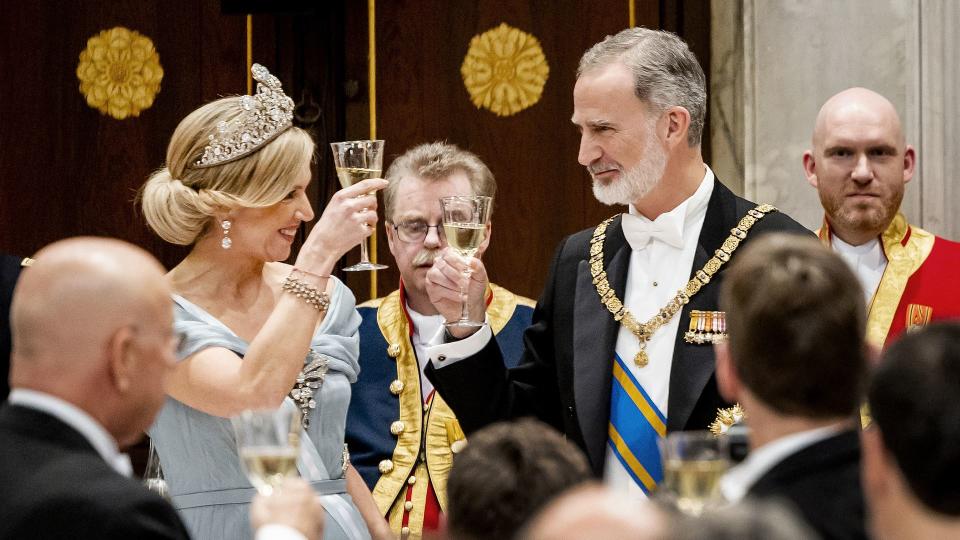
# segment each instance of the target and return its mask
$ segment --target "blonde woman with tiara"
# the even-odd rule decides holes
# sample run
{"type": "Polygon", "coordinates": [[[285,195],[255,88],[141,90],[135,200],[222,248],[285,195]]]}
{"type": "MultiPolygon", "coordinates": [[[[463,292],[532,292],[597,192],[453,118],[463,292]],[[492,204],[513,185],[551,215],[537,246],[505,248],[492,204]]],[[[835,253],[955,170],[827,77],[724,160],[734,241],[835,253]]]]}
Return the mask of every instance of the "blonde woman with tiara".
{"type": "Polygon", "coordinates": [[[375,192],[388,183],[380,179],[365,180],[335,194],[304,242],[293,266],[285,264],[299,226],[315,217],[306,194],[314,145],[308,133],[292,125],[293,101],[282,92],[279,80],[256,63],[252,72],[258,84],[256,95],[221,98],[190,113],[176,128],[168,148],[165,167],[155,172],[141,189],[140,202],[149,226],[168,243],[192,246],[188,255],[166,275],[175,292],[175,324],[182,341],[168,387],[168,400],[149,433],[156,445],[173,500],[195,539],[250,539],[249,503],[256,492],[243,474],[229,418],[247,409],[298,407],[302,412],[305,432],[297,467],[321,497],[326,513],[324,538],[358,539],[389,536],[389,531],[362,479],[348,464],[343,444],[351,384],[358,377],[358,317],[352,292],[330,274],[341,256],[371,234],[377,219],[375,192]]]}

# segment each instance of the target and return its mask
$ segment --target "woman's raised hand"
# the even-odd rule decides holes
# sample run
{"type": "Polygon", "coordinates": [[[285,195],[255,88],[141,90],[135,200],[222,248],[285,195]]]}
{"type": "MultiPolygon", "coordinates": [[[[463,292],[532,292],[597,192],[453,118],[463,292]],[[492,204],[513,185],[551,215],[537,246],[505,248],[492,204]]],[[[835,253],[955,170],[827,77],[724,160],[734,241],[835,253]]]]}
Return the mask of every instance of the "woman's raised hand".
{"type": "Polygon", "coordinates": [[[386,187],[388,183],[385,179],[374,178],[361,181],[349,187],[337,191],[333,196],[305,241],[297,258],[296,266],[304,270],[324,275],[329,274],[336,262],[347,252],[373,233],[378,220],[376,192],[386,187]]]}

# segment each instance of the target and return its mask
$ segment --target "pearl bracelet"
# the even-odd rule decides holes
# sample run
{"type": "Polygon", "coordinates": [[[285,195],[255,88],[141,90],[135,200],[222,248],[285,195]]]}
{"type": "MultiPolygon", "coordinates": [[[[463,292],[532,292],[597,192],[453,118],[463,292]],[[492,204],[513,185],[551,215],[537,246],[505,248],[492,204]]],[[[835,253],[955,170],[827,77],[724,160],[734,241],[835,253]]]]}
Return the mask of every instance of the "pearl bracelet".
{"type": "Polygon", "coordinates": [[[289,292],[302,299],[318,311],[322,313],[327,310],[330,301],[329,296],[325,291],[321,291],[316,287],[312,286],[297,278],[295,278],[292,271],[284,280],[282,287],[284,291],[289,292]]]}

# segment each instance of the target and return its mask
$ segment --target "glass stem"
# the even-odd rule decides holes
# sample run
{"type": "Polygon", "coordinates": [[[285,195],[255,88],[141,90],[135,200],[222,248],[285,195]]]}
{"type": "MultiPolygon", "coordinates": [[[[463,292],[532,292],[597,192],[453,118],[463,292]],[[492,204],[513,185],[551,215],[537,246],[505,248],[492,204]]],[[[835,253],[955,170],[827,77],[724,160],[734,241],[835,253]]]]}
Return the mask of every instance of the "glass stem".
{"type": "Polygon", "coordinates": [[[364,238],[360,243],[361,253],[361,263],[369,263],[368,250],[368,238],[364,238]]]}
{"type": "Polygon", "coordinates": [[[461,286],[460,294],[461,298],[461,313],[460,322],[469,322],[469,317],[467,299],[467,291],[468,293],[470,279],[472,275],[472,268],[468,267],[463,272],[465,284],[461,286]]]}

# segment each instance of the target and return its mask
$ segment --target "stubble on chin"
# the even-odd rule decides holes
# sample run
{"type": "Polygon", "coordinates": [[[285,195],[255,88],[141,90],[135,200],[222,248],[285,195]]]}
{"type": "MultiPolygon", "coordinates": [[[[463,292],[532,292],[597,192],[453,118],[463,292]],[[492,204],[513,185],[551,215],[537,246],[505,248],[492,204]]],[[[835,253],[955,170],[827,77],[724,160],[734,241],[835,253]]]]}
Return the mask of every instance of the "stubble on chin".
{"type": "Polygon", "coordinates": [[[821,198],[822,205],[833,228],[864,233],[881,234],[885,231],[896,215],[902,200],[902,196],[889,201],[878,201],[878,205],[858,204],[846,206],[843,201],[826,200],[821,198]]]}

